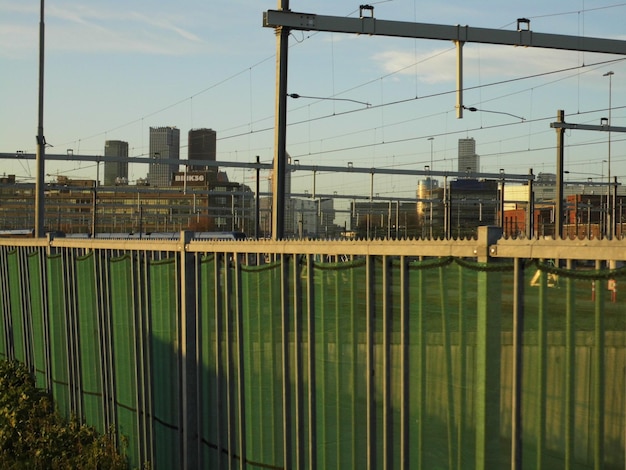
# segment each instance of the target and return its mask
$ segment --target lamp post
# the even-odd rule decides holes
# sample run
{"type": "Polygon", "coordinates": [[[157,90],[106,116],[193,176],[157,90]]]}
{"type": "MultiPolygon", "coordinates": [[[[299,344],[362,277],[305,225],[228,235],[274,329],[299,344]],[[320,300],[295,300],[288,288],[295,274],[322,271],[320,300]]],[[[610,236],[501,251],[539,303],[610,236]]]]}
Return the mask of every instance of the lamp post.
{"type": "MultiPolygon", "coordinates": [[[[433,204],[432,200],[433,194],[432,195],[433,187],[432,178],[432,174],[429,174],[428,178],[429,184],[429,196],[430,204],[429,227],[429,233],[431,240],[433,236],[433,216],[432,212],[433,210],[432,204],[433,204]]],[[[434,169],[433,164],[433,147],[434,137],[431,136],[426,140],[430,141],[430,162],[429,171],[432,171],[434,169]]]]}
{"type": "Polygon", "coordinates": [[[505,172],[502,167],[499,171],[500,175],[500,179],[499,184],[500,188],[499,211],[498,209],[499,215],[499,225],[503,232],[505,228],[504,209],[504,201],[505,179],[505,172]]]}
{"type": "Polygon", "coordinates": [[[608,135],[608,148],[607,179],[608,183],[607,188],[607,223],[608,227],[607,232],[608,239],[613,239],[614,225],[614,208],[611,203],[611,196],[612,192],[611,185],[611,133],[610,129],[611,123],[611,111],[612,105],[611,101],[612,93],[612,77],[614,73],[612,70],[602,75],[605,77],[609,77],[609,93],[608,120],[607,125],[609,126],[608,135]]]}
{"type": "Polygon", "coordinates": [[[430,168],[433,169],[434,169],[433,164],[433,145],[434,137],[430,137],[426,140],[430,141],[430,168]]]}

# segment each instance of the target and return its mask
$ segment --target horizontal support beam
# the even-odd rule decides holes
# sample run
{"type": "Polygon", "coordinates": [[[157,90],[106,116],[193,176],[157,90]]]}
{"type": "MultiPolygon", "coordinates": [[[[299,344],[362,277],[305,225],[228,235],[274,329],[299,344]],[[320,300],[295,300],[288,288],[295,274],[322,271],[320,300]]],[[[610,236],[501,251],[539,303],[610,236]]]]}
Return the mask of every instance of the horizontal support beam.
{"type": "Polygon", "coordinates": [[[613,126],[605,125],[594,125],[580,124],[560,122],[554,122],[550,124],[550,128],[561,129],[588,130],[596,131],[615,132],[626,132],[626,127],[613,126]]]}
{"type": "MultiPolygon", "coordinates": [[[[313,171],[347,173],[376,174],[383,174],[413,176],[448,177],[494,179],[502,179],[506,181],[525,181],[534,180],[534,175],[530,174],[471,173],[463,172],[401,169],[336,166],[325,166],[292,164],[288,166],[288,171],[313,171]]],[[[172,164],[217,167],[257,169],[269,170],[274,167],[271,163],[238,162],[226,161],[192,160],[159,159],[158,164],[172,164]]],[[[110,157],[91,155],[46,154],[46,160],[67,161],[112,162],[121,162],[147,164],[154,163],[154,160],[147,157],[110,157]]],[[[0,159],[16,159],[35,160],[35,154],[23,153],[0,153],[0,159]]]]}
{"type": "Polygon", "coordinates": [[[298,30],[335,32],[437,40],[446,40],[463,43],[468,42],[563,50],[626,55],[626,41],[598,38],[539,33],[528,30],[511,31],[496,29],[478,28],[458,25],[454,26],[396,21],[380,20],[372,17],[354,18],[330,16],[275,10],[269,10],[263,14],[263,27],[283,27],[298,30]]]}
{"type": "Polygon", "coordinates": [[[536,179],[533,174],[477,173],[458,172],[452,171],[417,170],[386,168],[378,168],[335,166],[327,166],[292,164],[287,168],[291,171],[336,172],[345,173],[376,174],[383,174],[413,176],[442,177],[452,177],[482,179],[493,179],[509,181],[527,181],[536,179]]]}
{"type": "Polygon", "coordinates": [[[490,246],[490,256],[500,258],[548,259],[605,260],[609,259],[622,260],[626,259],[626,245],[622,240],[592,239],[558,240],[546,238],[527,240],[500,239],[495,245],[490,246]]]}
{"type": "MultiPolygon", "coordinates": [[[[46,154],[46,161],[82,161],[99,163],[102,162],[120,162],[127,163],[148,164],[155,163],[169,165],[175,165],[221,167],[226,167],[258,169],[268,170],[273,168],[272,163],[236,162],[205,160],[165,159],[155,159],[147,156],[137,157],[125,157],[94,155],[64,154],[46,154]]],[[[0,153],[0,160],[5,159],[13,160],[18,159],[31,160],[35,160],[35,154],[19,152],[11,153],[0,153]]]]}

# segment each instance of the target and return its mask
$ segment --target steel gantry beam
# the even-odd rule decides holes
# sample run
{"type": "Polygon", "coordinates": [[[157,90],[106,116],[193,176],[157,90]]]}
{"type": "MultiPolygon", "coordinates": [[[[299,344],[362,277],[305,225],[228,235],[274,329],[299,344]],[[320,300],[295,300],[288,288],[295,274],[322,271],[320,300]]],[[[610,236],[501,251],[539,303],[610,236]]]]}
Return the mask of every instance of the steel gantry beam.
{"type": "Polygon", "coordinates": [[[273,238],[282,238],[284,211],[284,173],[286,169],[286,120],[285,116],[287,91],[287,43],[290,30],[333,32],[419,39],[446,40],[454,42],[457,50],[457,118],[463,118],[463,45],[467,42],[528,47],[585,52],[626,55],[626,41],[589,37],[563,35],[544,33],[537,33],[530,30],[530,20],[523,18],[517,19],[517,30],[506,30],[453,25],[454,26],[412,22],[381,20],[374,18],[374,6],[361,4],[359,18],[330,16],[289,11],[289,0],[278,0],[279,10],[269,10],[263,13],[263,27],[275,28],[277,36],[277,47],[276,96],[277,110],[275,134],[276,146],[274,160],[274,171],[273,238]]]}
{"type": "MultiPolygon", "coordinates": [[[[557,162],[556,160],[557,171],[555,211],[555,237],[558,239],[562,238],[563,233],[564,211],[563,203],[564,193],[564,149],[565,145],[564,138],[564,130],[587,130],[605,132],[626,132],[626,127],[612,126],[608,124],[596,125],[569,123],[565,123],[564,118],[565,114],[563,110],[557,110],[557,121],[550,124],[550,127],[555,129],[557,133],[557,162]]],[[[617,180],[612,185],[609,172],[607,187],[608,191],[607,202],[607,215],[608,219],[607,228],[608,239],[612,239],[615,231],[615,202],[611,200],[615,195],[615,191],[612,191],[612,186],[617,186],[617,180]]]]}
{"type": "Polygon", "coordinates": [[[517,19],[517,30],[506,30],[453,25],[448,25],[382,20],[376,19],[373,15],[373,7],[361,6],[361,14],[359,18],[329,16],[280,10],[268,10],[263,17],[263,27],[286,28],[297,30],[334,32],[420,39],[445,40],[454,42],[457,46],[457,117],[461,118],[463,114],[462,92],[463,88],[462,46],[466,43],[475,43],[529,47],[560,50],[626,55],[626,41],[589,37],[574,36],[534,32],[530,30],[530,21],[526,19],[517,19]]]}

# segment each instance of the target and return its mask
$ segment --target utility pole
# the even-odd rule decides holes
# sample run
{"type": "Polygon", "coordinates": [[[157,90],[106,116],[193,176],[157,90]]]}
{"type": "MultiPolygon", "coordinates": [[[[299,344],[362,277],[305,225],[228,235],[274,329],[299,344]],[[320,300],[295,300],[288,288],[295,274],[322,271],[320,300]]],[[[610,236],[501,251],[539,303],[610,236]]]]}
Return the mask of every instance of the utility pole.
{"type": "MultiPolygon", "coordinates": [[[[588,130],[610,132],[619,132],[626,133],[626,127],[610,126],[604,117],[602,120],[602,124],[598,125],[576,124],[566,123],[564,119],[564,111],[560,109],[557,113],[557,122],[550,123],[550,127],[556,129],[557,133],[557,169],[556,208],[556,217],[560,215],[561,219],[555,219],[555,234],[558,238],[562,235],[563,187],[563,167],[564,129],[588,130]],[[603,122],[607,122],[606,126],[603,122]]],[[[611,204],[611,201],[607,201],[607,204],[611,204]]],[[[610,230],[606,233],[611,233],[610,230]]]]}
{"type": "MultiPolygon", "coordinates": [[[[563,199],[564,195],[563,180],[563,174],[564,170],[563,166],[564,162],[564,127],[557,127],[557,147],[556,180],[555,222],[555,239],[561,239],[563,234],[563,199]]],[[[564,110],[557,110],[557,124],[564,124],[564,110]]]]}
{"type": "Polygon", "coordinates": [[[44,110],[44,45],[45,41],[44,6],[44,0],[40,0],[39,59],[39,83],[38,116],[37,150],[36,161],[35,206],[34,235],[37,238],[44,236],[44,186],[45,164],[45,149],[46,143],[43,130],[44,110]]]}
{"type": "MultiPolygon", "coordinates": [[[[272,240],[280,240],[284,238],[285,212],[285,186],[287,159],[286,145],[287,113],[287,89],[288,67],[288,41],[290,28],[283,26],[275,27],[277,43],[276,84],[275,145],[274,153],[272,188],[272,210],[273,214],[272,221],[272,240]]],[[[289,11],[289,0],[278,0],[279,11],[289,11]]]]}

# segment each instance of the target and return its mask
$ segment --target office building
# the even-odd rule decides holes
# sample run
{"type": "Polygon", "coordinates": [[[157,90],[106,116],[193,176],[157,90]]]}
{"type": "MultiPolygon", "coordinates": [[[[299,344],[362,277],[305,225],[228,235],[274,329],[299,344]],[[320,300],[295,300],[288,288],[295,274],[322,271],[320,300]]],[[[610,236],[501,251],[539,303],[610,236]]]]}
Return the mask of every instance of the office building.
{"type": "Polygon", "coordinates": [[[214,175],[217,173],[217,167],[212,166],[207,168],[207,164],[193,164],[191,162],[199,160],[216,162],[216,133],[213,129],[202,128],[200,129],[193,129],[188,132],[188,160],[190,161],[187,169],[190,171],[202,171],[207,170],[214,175]]]}
{"type": "Polygon", "coordinates": [[[117,158],[120,161],[104,161],[104,186],[110,186],[128,183],[128,143],[124,141],[112,140],[107,140],[105,143],[105,147],[104,156],[117,158]]]}
{"type": "Polygon", "coordinates": [[[170,162],[180,160],[180,130],[175,127],[150,127],[149,157],[151,160],[149,165],[148,182],[150,186],[161,187],[167,187],[171,185],[172,177],[173,173],[177,172],[179,168],[179,164],[170,162]]]}
{"type": "Polygon", "coordinates": [[[476,173],[480,171],[479,159],[479,155],[476,154],[476,144],[474,138],[467,138],[458,140],[458,172],[467,173],[476,173]]]}

